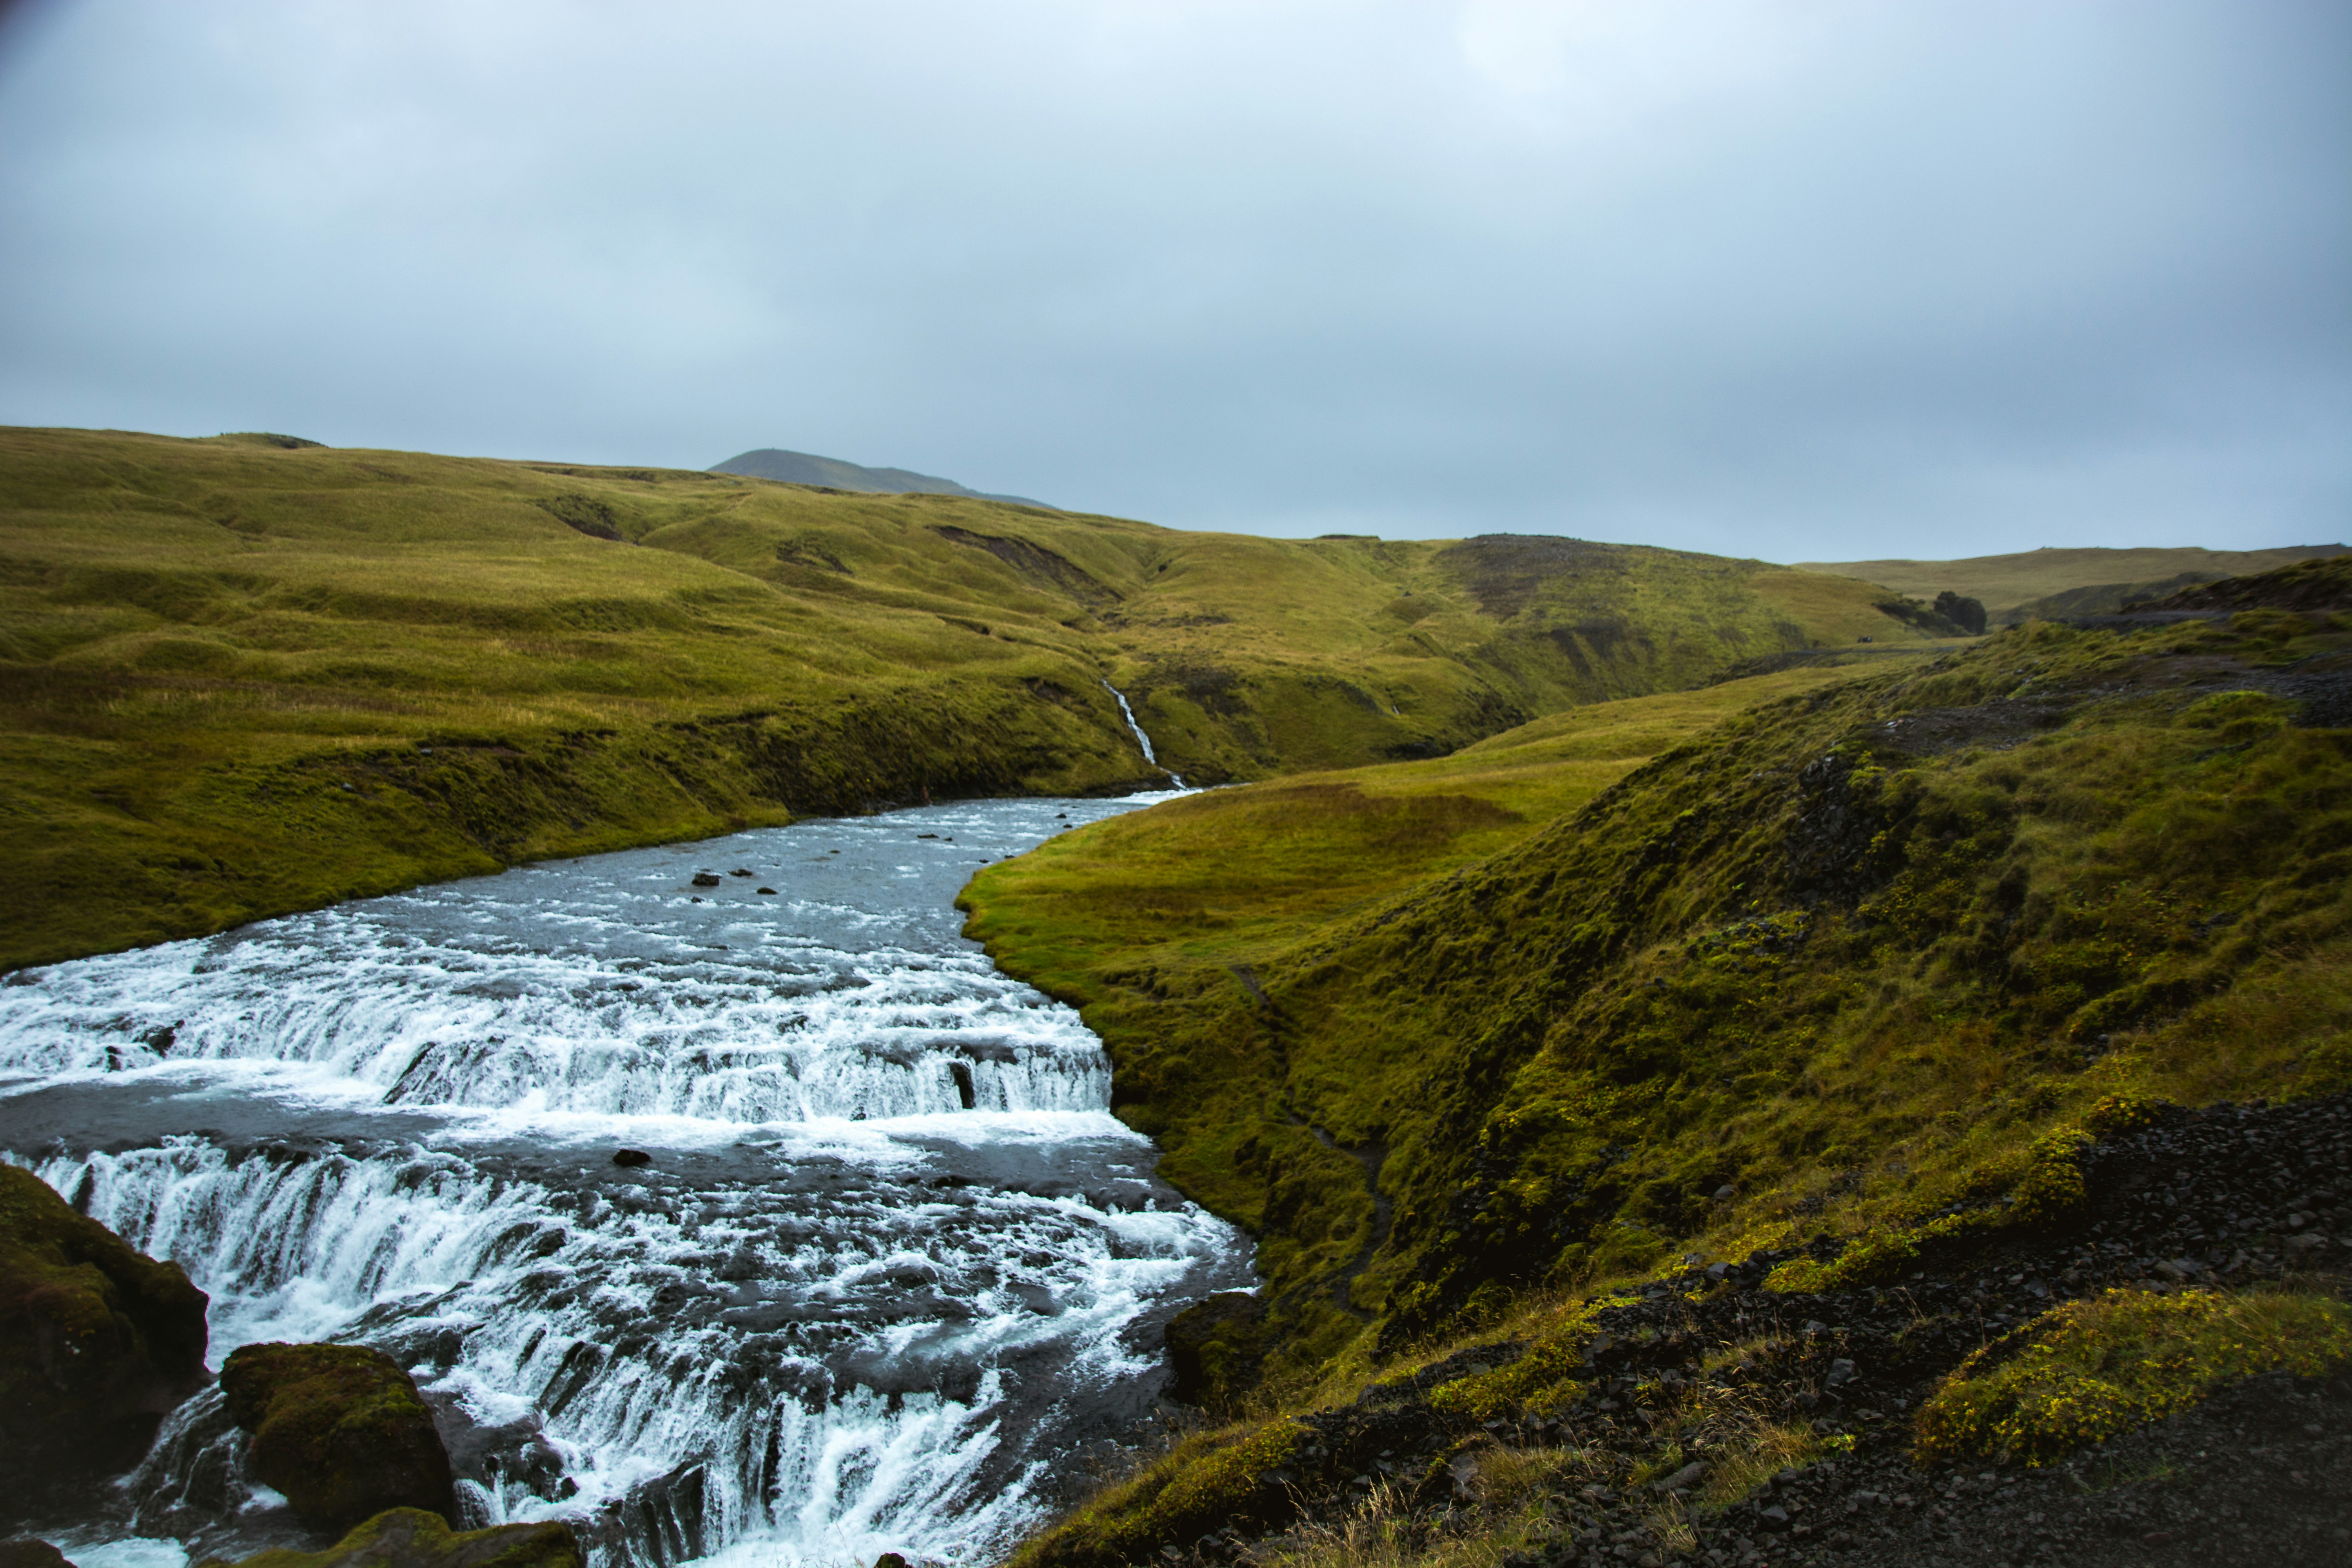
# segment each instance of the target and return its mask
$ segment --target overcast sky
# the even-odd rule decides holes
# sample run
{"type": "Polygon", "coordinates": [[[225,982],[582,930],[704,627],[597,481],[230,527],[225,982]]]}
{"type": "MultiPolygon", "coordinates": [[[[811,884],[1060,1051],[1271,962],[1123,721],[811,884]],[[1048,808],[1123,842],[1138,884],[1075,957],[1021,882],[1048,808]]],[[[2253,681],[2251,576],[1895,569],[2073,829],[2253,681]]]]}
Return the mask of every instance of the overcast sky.
{"type": "Polygon", "coordinates": [[[1499,530],[1652,542],[1780,560],[1972,554],[2056,543],[2256,545],[2347,541],[2352,514],[2352,7],[2338,0],[849,0],[838,5],[34,0],[0,30],[0,424],[291,432],[337,445],[700,468],[751,447],[787,447],[1186,528],[1442,537],[1499,530]]]}

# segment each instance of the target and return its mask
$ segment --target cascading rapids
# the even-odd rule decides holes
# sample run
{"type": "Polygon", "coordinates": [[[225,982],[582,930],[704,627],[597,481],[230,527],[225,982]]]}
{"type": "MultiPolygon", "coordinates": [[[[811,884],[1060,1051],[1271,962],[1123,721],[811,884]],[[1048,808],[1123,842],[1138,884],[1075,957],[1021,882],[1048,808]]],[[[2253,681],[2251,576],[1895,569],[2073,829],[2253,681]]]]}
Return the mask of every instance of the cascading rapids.
{"type": "MultiPolygon", "coordinates": [[[[177,1259],[212,1297],[213,1361],[254,1340],[339,1338],[380,1345],[413,1369],[450,1437],[467,1524],[570,1518],[603,1563],[662,1564],[715,1556],[784,1563],[869,1563],[886,1549],[941,1561],[983,1561],[1039,1511],[1055,1455],[1131,1423],[1153,1397],[1157,1323],[1206,1292],[1247,1282],[1238,1238],[1152,1178],[1153,1150],[1108,1116],[1102,1048],[1068,1010],[997,973],[956,931],[949,900],[975,864],[1131,803],[999,802],[795,827],[524,870],[17,975],[0,994],[0,1147],[143,1251],[177,1259]],[[648,1168],[617,1170],[609,1153],[623,1143],[654,1152],[648,1168]]],[[[299,1538],[299,1526],[241,1478],[242,1440],[211,1394],[175,1411],[139,1473],[66,1531],[85,1568],[120,1568],[140,1538],[219,1555],[299,1538]]]]}

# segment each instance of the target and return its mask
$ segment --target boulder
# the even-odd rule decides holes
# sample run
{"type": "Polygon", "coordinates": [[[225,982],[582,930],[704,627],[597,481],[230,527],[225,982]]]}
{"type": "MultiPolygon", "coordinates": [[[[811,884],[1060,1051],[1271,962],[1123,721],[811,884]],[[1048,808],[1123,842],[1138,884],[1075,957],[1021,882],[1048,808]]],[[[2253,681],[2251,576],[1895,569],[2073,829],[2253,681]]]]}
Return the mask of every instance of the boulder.
{"type": "Polygon", "coordinates": [[[101,1225],[77,1212],[37,1176],[14,1165],[0,1164],[0,1496],[11,1498],[129,1468],[142,1456],[163,1414],[205,1384],[206,1298],[176,1265],[145,1258],[101,1225]]]}
{"type": "MultiPolygon", "coordinates": [[[[334,1545],[316,1553],[274,1549],[243,1560],[235,1568],[581,1568],[583,1557],[570,1525],[554,1521],[501,1526],[468,1531],[453,1531],[438,1514],[404,1507],[382,1512],[356,1526],[334,1545]]],[[[215,1559],[201,1568],[229,1568],[215,1559]]]]}
{"type": "Polygon", "coordinates": [[[47,1542],[30,1538],[0,1541],[0,1568],[75,1568],[57,1547],[47,1542]]]}
{"type": "Polygon", "coordinates": [[[231,1417],[250,1435],[249,1461],[254,1479],[283,1494],[299,1515],[329,1528],[348,1529],[389,1510],[427,1510],[446,1517],[454,1503],[451,1466],[429,1410],[405,1369],[378,1350],[352,1345],[260,1343],[241,1347],[225,1363],[219,1379],[231,1417]]]}

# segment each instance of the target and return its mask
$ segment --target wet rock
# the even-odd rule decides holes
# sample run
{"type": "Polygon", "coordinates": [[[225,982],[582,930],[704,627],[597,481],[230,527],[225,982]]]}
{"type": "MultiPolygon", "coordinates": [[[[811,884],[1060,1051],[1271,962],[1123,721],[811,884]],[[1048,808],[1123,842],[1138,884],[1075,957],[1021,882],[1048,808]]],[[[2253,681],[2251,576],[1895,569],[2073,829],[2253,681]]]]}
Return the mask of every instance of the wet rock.
{"type": "MultiPolygon", "coordinates": [[[[334,1545],[320,1552],[268,1551],[243,1560],[235,1568],[581,1568],[583,1556],[571,1527],[559,1521],[509,1525],[468,1531],[453,1531],[440,1516],[419,1509],[401,1508],[381,1512],[357,1526],[334,1545]]],[[[201,1568],[229,1568],[216,1560],[201,1568]]]]}
{"type": "Polygon", "coordinates": [[[27,1492],[128,1468],[142,1455],[163,1415],[205,1384],[206,1298],[175,1264],[147,1258],[97,1222],[80,1215],[31,1172],[0,1163],[0,1495],[19,1503],[27,1492]]]}
{"type": "Polygon", "coordinates": [[[777,889],[771,887],[761,886],[757,889],[756,892],[761,895],[772,896],[777,895],[777,889]]]}
{"type": "Polygon", "coordinates": [[[643,1167],[651,1163],[652,1156],[646,1152],[624,1147],[612,1155],[612,1163],[616,1166],[626,1168],[643,1167]]]}
{"type": "Polygon", "coordinates": [[[45,1541],[24,1538],[0,1542],[0,1568],[75,1568],[56,1546],[45,1541]]]}
{"type": "Polygon", "coordinates": [[[691,885],[698,888],[711,888],[720,886],[723,879],[716,874],[707,871],[698,871],[691,878],[691,885]]]}
{"type": "Polygon", "coordinates": [[[381,1352],[357,1345],[260,1343],[243,1347],[228,1357],[220,1375],[231,1418],[252,1436],[248,1459],[254,1479],[283,1494],[299,1515],[329,1527],[346,1529],[389,1510],[425,1510],[446,1517],[453,1507],[451,1467],[430,1412],[405,1370],[381,1352]]]}

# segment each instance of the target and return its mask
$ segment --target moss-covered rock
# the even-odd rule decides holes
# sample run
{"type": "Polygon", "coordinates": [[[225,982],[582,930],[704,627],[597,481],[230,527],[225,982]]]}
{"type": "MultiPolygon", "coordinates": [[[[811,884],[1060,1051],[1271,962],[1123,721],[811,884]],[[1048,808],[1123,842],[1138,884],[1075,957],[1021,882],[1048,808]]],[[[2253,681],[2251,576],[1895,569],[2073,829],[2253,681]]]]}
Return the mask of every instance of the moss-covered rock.
{"type": "Polygon", "coordinates": [[[36,1175],[15,1166],[0,1165],[0,1493],[21,1497],[25,1491],[126,1468],[142,1456],[163,1415],[205,1383],[206,1298],[176,1265],[145,1258],[101,1225],[78,1213],[36,1175]]]}
{"type": "MultiPolygon", "coordinates": [[[[508,1525],[469,1531],[453,1531],[439,1515],[414,1508],[398,1508],[379,1513],[355,1527],[331,1548],[310,1553],[275,1549],[241,1561],[235,1568],[579,1568],[583,1559],[571,1527],[559,1521],[508,1525]]],[[[202,1568],[227,1568],[216,1561],[202,1568]]],[[[303,1346],[278,1349],[320,1349],[332,1347],[303,1346]]]]}
{"type": "Polygon", "coordinates": [[[52,1543],[37,1539],[21,1538],[0,1542],[0,1568],[75,1568],[52,1543]]]}
{"type": "Polygon", "coordinates": [[[1248,1291],[1216,1293],[1173,1317],[1164,1337],[1173,1375],[1170,1395],[1189,1405],[1224,1405],[1256,1384],[1262,1360],[1265,1305],[1261,1299],[1248,1291]]]}
{"type": "Polygon", "coordinates": [[[298,1513],[331,1527],[346,1528],[389,1510],[428,1510],[446,1517],[453,1507],[451,1467],[430,1412],[406,1371],[380,1351],[350,1345],[262,1343],[241,1347],[224,1364],[220,1379],[231,1417],[252,1436],[250,1464],[255,1479],[284,1494],[298,1513]]]}

